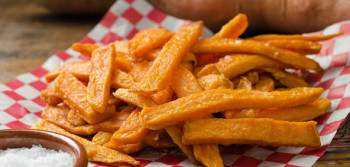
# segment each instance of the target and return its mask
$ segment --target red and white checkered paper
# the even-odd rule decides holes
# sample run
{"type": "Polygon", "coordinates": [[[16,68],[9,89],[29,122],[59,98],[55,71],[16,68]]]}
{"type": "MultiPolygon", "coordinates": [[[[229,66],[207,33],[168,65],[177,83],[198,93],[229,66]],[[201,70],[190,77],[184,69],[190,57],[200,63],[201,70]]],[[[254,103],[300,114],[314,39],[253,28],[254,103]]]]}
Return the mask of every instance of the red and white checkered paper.
{"type": "MultiPolygon", "coordinates": [[[[335,24],[315,34],[330,34],[343,31],[344,35],[328,41],[323,42],[323,48],[319,55],[309,55],[320,63],[325,70],[324,74],[312,73],[306,76],[306,80],[313,86],[323,87],[325,90],[322,96],[331,100],[332,105],[326,114],[316,119],[318,123],[317,127],[319,132],[322,146],[320,149],[305,148],[281,147],[239,146],[221,147],[221,155],[225,166],[249,166],[253,167],[257,166],[261,167],[265,166],[274,167],[310,166],[316,162],[325,152],[341,123],[350,111],[350,37],[350,21],[335,24]]],[[[40,91],[46,88],[47,84],[44,79],[44,75],[55,67],[65,62],[82,60],[87,58],[74,51],[70,48],[52,56],[40,67],[30,72],[18,76],[10,82],[4,84],[0,84],[0,129],[30,128],[36,122],[40,120],[42,111],[46,104],[40,100],[40,91]]],[[[121,40],[130,39],[140,30],[152,27],[161,27],[173,31],[188,22],[165,14],[157,10],[146,1],[124,0],[118,0],[109,10],[103,18],[88,35],[79,42],[84,43],[107,44],[116,40],[121,40]]],[[[152,148],[146,148],[145,150],[131,155],[141,162],[141,166],[170,167],[194,166],[180,151],[173,149],[156,150],[152,148]]],[[[212,35],[210,31],[206,29],[204,32],[205,36],[212,35]]],[[[104,166],[89,163],[89,166],[104,166]]]]}

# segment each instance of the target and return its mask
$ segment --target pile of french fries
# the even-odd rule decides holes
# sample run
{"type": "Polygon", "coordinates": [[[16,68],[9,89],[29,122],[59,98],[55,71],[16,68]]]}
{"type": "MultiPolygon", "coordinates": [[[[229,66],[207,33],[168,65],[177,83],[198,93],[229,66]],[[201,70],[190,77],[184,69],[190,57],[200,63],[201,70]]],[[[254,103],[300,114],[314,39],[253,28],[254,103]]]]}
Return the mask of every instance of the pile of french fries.
{"type": "Polygon", "coordinates": [[[55,68],[45,76],[47,82],[54,82],[54,86],[48,86],[41,94],[41,99],[48,104],[41,115],[43,119],[36,123],[32,128],[52,131],[67,135],[77,140],[85,146],[89,161],[114,165],[122,163],[136,165],[140,163],[128,154],[139,151],[149,146],[160,148],[179,147],[194,164],[202,164],[206,166],[223,166],[218,145],[229,145],[252,144],[267,146],[320,147],[320,139],[313,119],[325,113],[330,105],[330,100],[320,97],[324,89],[308,87],[308,83],[296,75],[285,70],[293,69],[305,72],[311,70],[319,72],[324,71],[315,60],[309,59],[304,55],[318,53],[321,48],[319,41],[330,39],[340,34],[317,36],[287,35],[262,35],[246,39],[237,39],[245,30],[248,25],[246,15],[239,14],[225,25],[211,38],[199,39],[202,33],[203,22],[197,22],[184,26],[174,33],[160,28],[147,29],[139,32],[129,41],[116,41],[105,46],[76,43],[71,48],[86,56],[91,57],[91,61],[68,62],[55,68]],[[93,135],[92,141],[85,139],[85,135],[93,135]]]}

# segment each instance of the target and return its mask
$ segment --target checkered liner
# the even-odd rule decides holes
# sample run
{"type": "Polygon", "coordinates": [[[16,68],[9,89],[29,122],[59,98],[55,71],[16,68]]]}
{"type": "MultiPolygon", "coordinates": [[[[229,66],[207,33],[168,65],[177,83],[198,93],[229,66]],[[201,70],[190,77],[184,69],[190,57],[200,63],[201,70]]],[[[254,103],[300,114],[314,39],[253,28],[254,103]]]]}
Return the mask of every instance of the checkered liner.
{"type": "MultiPolygon", "coordinates": [[[[317,119],[322,146],[320,149],[283,147],[239,146],[221,147],[221,155],[226,166],[289,166],[310,166],[319,158],[323,155],[334,136],[339,126],[345,119],[350,110],[350,62],[349,56],[350,50],[350,21],[332,25],[324,30],[315,34],[330,34],[342,31],[346,33],[338,38],[323,42],[322,52],[318,55],[311,55],[309,56],[317,60],[326,71],[322,74],[312,73],[306,76],[306,80],[313,86],[323,87],[325,90],[322,96],[331,100],[332,105],[328,112],[317,119]]],[[[87,58],[73,51],[69,48],[52,56],[40,67],[30,72],[18,76],[10,82],[4,84],[0,84],[0,129],[28,128],[40,119],[42,111],[46,104],[39,99],[40,91],[46,88],[47,84],[43,78],[46,73],[63,62],[81,60],[87,58]]],[[[105,44],[117,40],[131,39],[135,33],[142,29],[153,27],[161,27],[175,32],[181,26],[188,22],[167,15],[155,9],[146,1],[122,0],[118,0],[110,9],[103,18],[88,35],[79,42],[88,43],[105,44]]],[[[141,162],[141,166],[170,167],[193,166],[190,162],[180,151],[173,149],[156,150],[152,148],[148,148],[145,150],[131,155],[141,162]]],[[[205,36],[211,35],[211,32],[206,29],[204,32],[205,36]]],[[[104,165],[98,165],[89,163],[89,166],[101,167],[104,165]]]]}

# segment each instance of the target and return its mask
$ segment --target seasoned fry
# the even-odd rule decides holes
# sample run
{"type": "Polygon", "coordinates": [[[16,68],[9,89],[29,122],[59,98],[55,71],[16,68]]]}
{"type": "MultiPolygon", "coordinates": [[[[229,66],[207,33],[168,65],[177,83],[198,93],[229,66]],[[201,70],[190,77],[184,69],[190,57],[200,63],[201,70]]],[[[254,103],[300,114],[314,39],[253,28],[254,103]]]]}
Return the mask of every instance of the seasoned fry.
{"type": "Polygon", "coordinates": [[[191,50],[195,53],[240,53],[259,54],[268,58],[273,59],[284,64],[290,65],[292,68],[301,69],[310,69],[314,70],[318,72],[322,72],[323,70],[317,62],[302,55],[298,53],[287,50],[282,49],[272,46],[267,46],[262,43],[254,41],[229,39],[202,39],[197,42],[191,50]]]}
{"type": "Polygon", "coordinates": [[[114,52],[116,53],[116,57],[114,63],[114,64],[116,68],[121,70],[125,72],[129,72],[133,67],[134,66],[134,62],[133,62],[134,60],[126,54],[118,52],[114,52]]]}
{"type": "Polygon", "coordinates": [[[281,71],[281,70],[274,68],[270,68],[266,67],[261,69],[269,73],[277,80],[283,85],[289,88],[302,87],[307,87],[309,86],[307,82],[301,78],[300,78],[297,76],[296,75],[281,71]]]}
{"type": "Polygon", "coordinates": [[[110,89],[113,71],[114,69],[114,62],[115,56],[114,49],[111,44],[97,49],[92,53],[89,81],[87,89],[87,100],[93,110],[101,113],[105,112],[110,93],[110,89]]]}
{"type": "Polygon", "coordinates": [[[206,65],[205,65],[201,70],[194,75],[198,78],[199,78],[203,76],[212,74],[219,75],[221,74],[217,68],[215,64],[211,63],[206,65]]]}
{"type": "Polygon", "coordinates": [[[295,88],[288,91],[283,91],[263,92],[259,91],[242,89],[238,90],[224,89],[216,89],[199,92],[164,104],[153,107],[144,107],[140,115],[141,123],[146,127],[153,130],[160,129],[166,126],[175,124],[184,121],[202,117],[211,113],[228,110],[236,110],[254,107],[264,109],[264,108],[283,107],[291,107],[303,105],[313,101],[319,97],[324,90],[321,88],[295,88]]]}
{"type": "Polygon", "coordinates": [[[106,110],[104,113],[100,113],[92,110],[86,99],[87,95],[87,91],[86,86],[71,74],[68,72],[63,72],[56,78],[55,83],[55,89],[58,94],[59,97],[72,109],[76,111],[78,111],[79,115],[87,122],[90,124],[94,124],[102,121],[105,120],[111,116],[115,111],[115,107],[112,105],[108,105],[106,110]]]}
{"type": "Polygon", "coordinates": [[[128,90],[130,89],[125,89],[121,88],[117,90],[114,95],[118,98],[128,103],[142,108],[146,107],[150,107],[158,105],[150,99],[151,98],[139,94],[139,93],[128,90]]]}
{"type": "Polygon", "coordinates": [[[82,144],[85,147],[88,161],[93,162],[100,162],[117,165],[118,164],[123,163],[127,163],[133,165],[138,165],[140,162],[129,156],[117,151],[111,149],[106,147],[101,146],[76,135],[70,133],[44,120],[40,120],[31,128],[33,129],[37,129],[50,131],[62,134],[70,137],[76,140],[82,144]]]}
{"type": "Polygon", "coordinates": [[[211,74],[210,75],[206,75],[199,78],[198,79],[198,83],[204,90],[215,89],[233,89],[233,83],[229,80],[223,76],[219,75],[211,74]]]}
{"type": "Polygon", "coordinates": [[[177,33],[164,45],[159,56],[155,59],[150,69],[144,77],[138,86],[132,88],[139,91],[151,92],[158,91],[165,89],[170,81],[177,67],[180,63],[182,59],[190,49],[197,40],[202,33],[203,26],[203,22],[197,22],[187,26],[185,26],[179,29],[177,33]]]}
{"type": "Polygon", "coordinates": [[[181,62],[182,67],[183,66],[190,71],[192,71],[195,66],[196,66],[197,62],[196,57],[193,53],[189,52],[190,53],[187,53],[184,57],[181,62]]]}
{"type": "Polygon", "coordinates": [[[308,122],[296,122],[280,121],[262,118],[260,119],[253,118],[239,119],[218,119],[214,118],[212,119],[202,119],[190,121],[187,121],[184,127],[184,134],[182,140],[184,144],[212,144],[217,143],[225,145],[236,144],[257,144],[265,146],[282,146],[305,147],[312,147],[317,148],[321,145],[318,133],[316,127],[316,122],[312,121],[308,122]]]}
{"type": "Polygon", "coordinates": [[[115,69],[114,74],[113,78],[112,76],[111,87],[116,88],[129,88],[136,84],[136,83],[133,77],[127,73],[122,71],[118,69],[115,69]]]}
{"type": "Polygon", "coordinates": [[[173,76],[171,87],[174,91],[178,98],[187,96],[196,92],[202,91],[202,89],[198,83],[196,77],[188,70],[182,66],[180,66],[177,68],[176,75],[173,76]]]}
{"type": "Polygon", "coordinates": [[[90,57],[92,56],[92,52],[96,49],[100,47],[100,46],[93,44],[86,44],[78,43],[74,43],[72,46],[72,50],[76,51],[80,53],[85,56],[90,57]]]}
{"type": "Polygon", "coordinates": [[[143,127],[140,122],[139,115],[139,114],[141,110],[142,109],[138,108],[131,113],[129,117],[123,124],[118,131],[115,132],[112,137],[110,141],[107,145],[113,145],[117,146],[127,144],[135,144],[141,142],[145,136],[146,136],[149,131],[149,130],[143,127]]]}
{"type": "Polygon", "coordinates": [[[247,73],[246,77],[253,85],[258,83],[259,80],[259,76],[258,72],[254,71],[247,73]]]}
{"type": "Polygon", "coordinates": [[[193,151],[193,150],[192,146],[189,146],[183,145],[182,140],[182,134],[183,136],[182,128],[177,126],[170,126],[165,128],[167,132],[172,139],[175,144],[176,142],[176,144],[186,155],[193,164],[198,164],[198,162],[194,156],[193,151]]]}
{"type": "Polygon", "coordinates": [[[244,89],[251,90],[252,88],[252,83],[251,81],[247,79],[247,77],[242,76],[242,78],[241,76],[237,86],[236,85],[236,89],[244,89]]]}
{"type": "Polygon", "coordinates": [[[138,63],[129,71],[129,73],[135,80],[136,81],[138,82],[142,80],[142,79],[148,71],[152,65],[152,62],[147,61],[143,61],[138,63]]]}
{"type": "Polygon", "coordinates": [[[222,167],[224,166],[223,161],[220,155],[218,144],[194,144],[193,146],[194,154],[195,158],[201,162],[204,166],[211,167],[222,167]]]}
{"type": "Polygon", "coordinates": [[[300,40],[315,41],[321,41],[328,40],[341,35],[343,34],[343,32],[339,32],[339,33],[327,35],[316,35],[312,36],[296,35],[279,35],[273,34],[259,35],[248,39],[253,40],[261,41],[268,40],[277,40],[281,39],[296,40],[300,40]]]}
{"type": "Polygon", "coordinates": [[[107,142],[104,146],[118,151],[125,154],[131,154],[139,151],[148,146],[146,145],[148,144],[140,143],[133,144],[119,145],[112,145],[108,143],[107,142]]]}
{"type": "Polygon", "coordinates": [[[136,57],[140,57],[152,50],[162,46],[175,34],[164,29],[158,28],[149,28],[151,29],[142,30],[137,33],[129,42],[129,50],[132,56],[136,57]]]}
{"type": "Polygon", "coordinates": [[[246,29],[248,25],[247,16],[244,14],[237,14],[236,16],[222,27],[219,32],[218,32],[211,38],[232,38],[234,39],[239,37],[246,29]]]}
{"type": "Polygon", "coordinates": [[[109,141],[113,134],[108,132],[100,131],[98,131],[94,136],[92,139],[92,142],[102,146],[109,141]]]}
{"type": "Polygon", "coordinates": [[[54,87],[50,86],[47,87],[47,88],[41,91],[40,98],[43,102],[48,103],[50,105],[56,105],[62,102],[62,101],[57,95],[54,89],[54,87]]]}
{"type": "Polygon", "coordinates": [[[260,110],[258,109],[244,109],[242,110],[233,110],[221,112],[222,116],[227,119],[238,118],[255,118],[258,112],[259,114],[260,110]]]}
{"type": "Polygon", "coordinates": [[[315,42],[303,40],[291,40],[282,39],[278,40],[272,40],[266,41],[266,44],[280,48],[289,50],[303,54],[315,54],[319,53],[322,47],[322,45],[315,42]]]}
{"type": "Polygon", "coordinates": [[[68,114],[67,118],[70,124],[72,124],[74,126],[79,126],[87,124],[87,123],[77,112],[77,111],[71,109],[68,114]]]}
{"type": "Polygon", "coordinates": [[[109,119],[100,123],[96,124],[99,130],[107,132],[113,133],[118,130],[120,129],[120,128],[123,124],[129,117],[132,112],[135,108],[133,107],[127,107],[125,108],[119,112],[117,112],[109,119]]]}
{"type": "Polygon", "coordinates": [[[286,66],[276,61],[257,55],[256,55],[255,55],[233,54],[235,55],[229,55],[222,58],[216,63],[215,64],[217,68],[226,78],[231,79],[232,79],[240,75],[250,71],[256,69],[263,67],[265,67],[286,68],[286,66]]]}
{"type": "Polygon", "coordinates": [[[75,134],[82,135],[90,135],[95,133],[99,130],[98,129],[95,125],[88,125],[74,126],[68,121],[67,117],[70,110],[69,108],[65,107],[58,106],[54,106],[48,105],[43,111],[42,115],[43,119],[44,119],[68,131],[75,134]]]}
{"type": "Polygon", "coordinates": [[[157,104],[161,104],[166,103],[172,100],[174,96],[175,93],[174,92],[169,85],[167,88],[163,90],[150,95],[150,96],[152,100],[153,101],[157,104]]]}
{"type": "Polygon", "coordinates": [[[261,75],[257,84],[256,84],[254,89],[257,90],[265,92],[270,92],[274,90],[274,86],[275,86],[273,79],[268,76],[264,75],[262,77],[261,75]]]}
{"type": "Polygon", "coordinates": [[[45,80],[48,82],[52,82],[58,75],[64,71],[67,71],[71,73],[77,78],[80,80],[84,81],[88,81],[89,80],[90,66],[90,61],[80,61],[76,62],[68,62],[59,66],[58,66],[47,74],[45,76],[45,80]]]}

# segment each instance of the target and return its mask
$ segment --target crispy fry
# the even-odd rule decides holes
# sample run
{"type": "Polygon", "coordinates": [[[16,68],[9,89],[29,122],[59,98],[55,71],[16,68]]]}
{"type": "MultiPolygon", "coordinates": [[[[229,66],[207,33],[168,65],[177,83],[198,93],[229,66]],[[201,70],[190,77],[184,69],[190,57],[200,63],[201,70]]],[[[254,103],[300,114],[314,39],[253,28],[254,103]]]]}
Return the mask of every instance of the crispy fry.
{"type": "Polygon", "coordinates": [[[197,40],[202,33],[203,26],[203,22],[197,22],[187,26],[185,26],[179,29],[177,33],[164,45],[159,56],[155,59],[150,69],[140,83],[141,84],[132,88],[139,91],[151,92],[158,91],[165,89],[170,81],[177,67],[180,63],[183,58],[197,40]]]}
{"type": "Polygon", "coordinates": [[[176,145],[168,135],[167,132],[163,129],[159,130],[155,130],[157,131],[151,130],[149,132],[144,138],[142,142],[147,144],[153,147],[158,148],[163,148],[176,147],[176,145]]]}
{"type": "Polygon", "coordinates": [[[109,143],[107,143],[103,146],[116,150],[125,154],[131,154],[139,151],[148,146],[146,145],[148,144],[141,143],[131,144],[121,145],[115,146],[117,145],[112,145],[109,143]]]}
{"type": "Polygon", "coordinates": [[[316,148],[320,147],[320,141],[316,126],[316,122],[312,121],[308,122],[292,122],[275,120],[262,118],[258,119],[254,118],[236,119],[215,119],[202,119],[190,121],[187,121],[184,127],[184,134],[182,140],[184,144],[212,144],[217,143],[225,145],[236,144],[257,144],[265,146],[279,146],[308,147],[312,147],[316,148]]]}
{"type": "Polygon", "coordinates": [[[343,34],[343,32],[339,32],[339,33],[327,35],[316,35],[312,36],[296,35],[279,35],[273,34],[259,35],[248,39],[253,40],[261,41],[268,40],[277,40],[282,39],[295,40],[299,40],[316,41],[314,42],[328,40],[341,35],[343,34]]]}
{"type": "Polygon", "coordinates": [[[158,28],[149,28],[151,29],[142,30],[137,33],[129,42],[129,50],[131,54],[135,57],[140,57],[144,55],[148,52],[162,46],[175,34],[164,29],[158,28]]]}
{"type": "Polygon", "coordinates": [[[47,86],[47,88],[41,91],[40,97],[41,101],[42,101],[49,104],[50,105],[56,105],[62,102],[62,101],[57,95],[54,89],[55,88],[51,86],[47,86]]]}
{"type": "Polygon", "coordinates": [[[148,71],[152,65],[152,62],[147,61],[143,61],[141,62],[136,64],[129,72],[129,73],[135,80],[136,81],[138,82],[142,80],[142,79],[148,71]]]}
{"type": "Polygon", "coordinates": [[[187,146],[182,144],[182,134],[183,136],[182,128],[178,126],[169,126],[165,128],[167,132],[172,139],[175,144],[176,142],[176,144],[186,155],[193,164],[198,164],[198,162],[194,156],[193,151],[193,150],[192,146],[187,146]]]}
{"type": "Polygon", "coordinates": [[[181,65],[188,69],[190,71],[194,70],[193,69],[196,65],[197,64],[196,57],[193,53],[190,52],[186,54],[181,62],[181,65]]]}
{"type": "Polygon", "coordinates": [[[245,89],[250,90],[252,89],[252,85],[251,81],[247,79],[247,77],[242,76],[242,78],[241,76],[237,86],[236,85],[236,89],[245,89]]]}
{"type": "Polygon", "coordinates": [[[281,70],[275,68],[271,68],[265,67],[266,68],[261,68],[265,71],[269,73],[277,80],[283,85],[289,88],[302,87],[307,87],[309,86],[307,82],[301,78],[293,74],[281,71],[281,70]]]}
{"type": "Polygon", "coordinates": [[[262,77],[261,75],[258,82],[255,86],[255,90],[257,90],[265,92],[270,92],[274,90],[274,84],[275,86],[273,79],[268,76],[264,75],[262,77]]]}
{"type": "Polygon", "coordinates": [[[240,53],[259,54],[265,57],[270,58],[282,63],[289,65],[293,68],[300,69],[310,69],[314,70],[318,72],[322,72],[323,70],[317,62],[302,55],[298,53],[291,51],[282,49],[272,46],[267,46],[262,43],[254,41],[229,39],[202,39],[197,42],[191,50],[195,53],[228,53],[226,52],[235,53],[240,53]]]}
{"type": "Polygon", "coordinates": [[[205,166],[210,167],[223,167],[223,161],[220,155],[218,144],[201,144],[199,145],[195,144],[194,146],[193,144],[193,149],[195,158],[199,161],[205,166]]]}
{"type": "Polygon", "coordinates": [[[45,80],[48,82],[52,82],[58,75],[64,71],[67,71],[71,73],[80,80],[84,81],[88,81],[89,79],[90,65],[90,61],[79,61],[75,62],[68,62],[59,66],[58,66],[51,71],[47,74],[45,76],[45,80]]]}
{"type": "Polygon", "coordinates": [[[122,71],[118,69],[115,69],[114,74],[113,78],[112,76],[111,87],[116,88],[128,88],[132,87],[136,83],[133,77],[127,73],[122,71]]]}
{"type": "Polygon", "coordinates": [[[237,14],[237,15],[222,27],[219,32],[218,32],[211,38],[233,38],[233,39],[237,38],[244,32],[248,25],[247,16],[244,14],[237,14]]]}
{"type": "Polygon", "coordinates": [[[37,129],[46,130],[62,134],[70,137],[76,140],[82,144],[85,147],[88,161],[93,162],[101,162],[110,164],[114,164],[127,163],[133,165],[138,165],[140,162],[129,156],[119,152],[106,147],[101,146],[76,135],[70,133],[44,120],[40,120],[31,128],[33,129],[37,129]]]}
{"type": "Polygon", "coordinates": [[[90,135],[97,132],[98,130],[96,126],[94,125],[90,125],[74,126],[68,121],[67,117],[70,110],[69,108],[65,107],[58,106],[54,106],[48,105],[43,111],[42,115],[43,119],[44,119],[68,131],[75,134],[82,135],[90,135]]]}
{"type": "Polygon", "coordinates": [[[130,89],[125,89],[121,88],[117,90],[114,95],[118,98],[128,103],[142,108],[146,107],[150,107],[158,105],[149,98],[145,96],[139,94],[139,93],[128,90],[130,89]]]}
{"type": "Polygon", "coordinates": [[[196,77],[188,70],[182,66],[180,66],[177,68],[176,75],[173,76],[171,87],[174,91],[178,98],[183,97],[184,97],[196,92],[202,91],[202,89],[198,83],[196,77]]]}
{"type": "Polygon", "coordinates": [[[132,112],[135,108],[133,107],[129,107],[125,108],[119,112],[117,112],[109,119],[100,123],[96,124],[99,130],[107,132],[113,133],[118,130],[120,129],[120,128],[123,124],[128,118],[132,112]]]}
{"type": "Polygon", "coordinates": [[[259,76],[258,72],[254,71],[247,73],[246,78],[253,84],[251,85],[257,84],[259,80],[259,76]]]}
{"type": "Polygon", "coordinates": [[[90,57],[92,56],[92,52],[96,49],[100,47],[100,46],[93,44],[86,44],[78,43],[74,43],[72,46],[72,50],[76,51],[80,53],[85,56],[90,57]]]}
{"type": "Polygon", "coordinates": [[[244,109],[242,110],[233,110],[221,112],[222,116],[227,119],[238,118],[255,118],[258,112],[259,114],[260,110],[258,109],[244,109]]]}
{"type": "Polygon", "coordinates": [[[233,83],[229,80],[223,76],[219,75],[211,74],[210,75],[206,75],[199,78],[198,79],[198,83],[204,90],[215,89],[233,89],[233,83]]]}
{"type": "Polygon", "coordinates": [[[212,74],[219,75],[221,74],[217,68],[215,64],[211,63],[206,65],[203,68],[194,75],[198,78],[199,78],[206,75],[212,74]]]}
{"type": "Polygon", "coordinates": [[[306,88],[295,88],[288,91],[283,91],[263,92],[259,91],[242,89],[238,90],[224,89],[216,89],[199,92],[164,104],[153,107],[144,107],[140,115],[141,123],[146,127],[153,130],[160,129],[166,126],[175,124],[184,121],[202,117],[211,113],[228,110],[236,110],[248,108],[262,108],[260,109],[278,107],[292,107],[306,104],[315,100],[320,96],[323,91],[322,88],[306,88]]]}
{"type": "Polygon", "coordinates": [[[263,67],[270,67],[283,68],[287,67],[278,62],[258,55],[249,55],[239,54],[235,54],[233,55],[226,56],[222,58],[216,63],[215,64],[217,68],[226,78],[231,79],[236,77],[240,75],[255,69],[263,67]]]}
{"type": "Polygon", "coordinates": [[[116,41],[111,44],[114,46],[115,50],[116,53],[120,53],[125,55],[129,55],[130,54],[129,47],[129,41],[116,41]]]}
{"type": "Polygon", "coordinates": [[[133,68],[134,64],[133,59],[126,54],[120,53],[121,52],[116,52],[116,56],[115,59],[114,64],[116,68],[121,70],[125,72],[128,72],[133,68]]]}
{"type": "Polygon", "coordinates": [[[92,53],[89,81],[87,89],[87,100],[93,110],[101,113],[105,112],[110,93],[110,89],[113,71],[115,66],[113,65],[115,57],[114,49],[112,45],[108,45],[97,49],[92,53]]]}
{"type": "Polygon", "coordinates": [[[112,115],[115,111],[115,107],[112,105],[108,105],[105,113],[99,113],[97,112],[92,110],[86,99],[87,95],[87,91],[86,86],[71,74],[72,73],[67,72],[63,72],[56,78],[55,83],[55,90],[58,94],[58,95],[70,108],[79,112],[77,112],[84,120],[90,124],[94,124],[102,121],[106,119],[112,115]]]}
{"type": "Polygon", "coordinates": [[[87,123],[77,112],[77,111],[71,109],[68,114],[67,118],[70,124],[72,124],[74,126],[79,126],[87,124],[87,123]]]}
{"type": "Polygon", "coordinates": [[[98,131],[94,136],[92,139],[92,142],[102,146],[109,141],[110,141],[111,138],[113,134],[108,132],[100,131],[98,131]]]}
{"type": "Polygon", "coordinates": [[[161,104],[166,103],[172,100],[174,96],[175,93],[174,92],[169,85],[167,88],[163,90],[150,95],[151,99],[157,104],[161,104]]]}
{"type": "Polygon", "coordinates": [[[303,40],[291,40],[282,39],[278,40],[272,40],[266,41],[266,44],[280,48],[289,50],[303,54],[315,54],[319,53],[322,47],[322,45],[315,42],[303,40]]]}
{"type": "Polygon", "coordinates": [[[110,141],[107,145],[112,145],[116,146],[128,144],[135,144],[141,142],[145,136],[146,136],[149,131],[149,130],[143,127],[140,122],[139,115],[139,114],[141,110],[142,109],[138,108],[131,113],[129,117],[123,124],[118,131],[115,132],[112,137],[110,141]]]}

